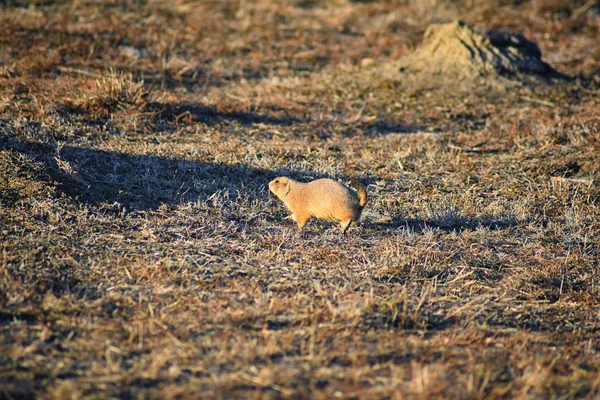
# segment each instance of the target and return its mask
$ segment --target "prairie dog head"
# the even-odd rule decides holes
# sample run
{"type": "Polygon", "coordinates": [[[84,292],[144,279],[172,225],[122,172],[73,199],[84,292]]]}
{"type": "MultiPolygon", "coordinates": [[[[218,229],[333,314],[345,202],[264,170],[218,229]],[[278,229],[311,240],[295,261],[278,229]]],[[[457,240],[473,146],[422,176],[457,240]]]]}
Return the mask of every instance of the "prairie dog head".
{"type": "Polygon", "coordinates": [[[291,182],[289,178],[285,177],[277,177],[269,183],[269,188],[278,198],[282,199],[286,197],[289,192],[291,188],[291,182]]]}

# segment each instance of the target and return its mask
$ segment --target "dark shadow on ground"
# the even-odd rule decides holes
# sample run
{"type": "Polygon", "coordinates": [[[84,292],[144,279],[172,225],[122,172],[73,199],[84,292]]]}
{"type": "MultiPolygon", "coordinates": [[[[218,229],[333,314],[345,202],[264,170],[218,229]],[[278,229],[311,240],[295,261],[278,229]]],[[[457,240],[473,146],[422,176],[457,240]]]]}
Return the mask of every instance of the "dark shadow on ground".
{"type": "Polygon", "coordinates": [[[450,221],[444,221],[429,219],[410,218],[394,217],[391,221],[382,223],[364,223],[365,227],[393,229],[399,229],[403,228],[416,233],[422,233],[427,230],[433,229],[437,229],[448,232],[469,230],[473,230],[482,227],[493,230],[499,230],[517,226],[518,222],[515,217],[508,215],[499,215],[486,214],[473,217],[458,217],[450,221]]]}
{"type": "Polygon", "coordinates": [[[290,125],[302,122],[298,119],[288,115],[280,110],[276,110],[282,116],[275,116],[250,112],[218,112],[214,107],[191,103],[176,104],[153,102],[147,105],[147,110],[154,114],[154,122],[170,124],[180,121],[191,122],[202,122],[208,124],[216,124],[225,121],[234,121],[244,125],[250,125],[258,123],[273,125],[290,125]]]}
{"type": "Polygon", "coordinates": [[[68,146],[28,141],[19,138],[0,135],[0,149],[8,150],[28,156],[41,168],[36,179],[45,182],[59,192],[82,203],[116,209],[127,212],[155,209],[164,204],[173,205],[205,199],[220,191],[225,191],[234,198],[242,190],[252,197],[268,196],[268,182],[276,176],[289,176],[302,181],[320,178],[328,176],[311,171],[292,170],[283,168],[270,170],[256,169],[239,164],[235,165],[203,162],[141,154],[130,154],[68,146]]]}
{"type": "Polygon", "coordinates": [[[386,135],[396,133],[402,133],[411,134],[419,132],[421,130],[418,126],[410,124],[406,124],[401,122],[392,122],[385,120],[379,119],[369,123],[365,124],[359,127],[369,135],[386,135]]]}
{"type": "Polygon", "coordinates": [[[0,148],[22,153],[34,159],[36,163],[42,167],[43,175],[37,179],[47,181],[58,191],[71,198],[90,205],[115,205],[128,211],[154,209],[163,204],[175,205],[183,202],[194,201],[211,195],[220,190],[229,190],[234,192],[243,185],[248,188],[266,184],[275,173],[250,168],[240,165],[214,164],[159,157],[151,155],[129,154],[68,146],[58,147],[52,144],[25,141],[0,137],[0,148]]]}
{"type": "Polygon", "coordinates": [[[455,317],[447,317],[447,310],[435,307],[427,307],[427,309],[422,311],[418,311],[415,304],[406,304],[402,302],[384,311],[380,310],[372,310],[364,312],[362,321],[364,328],[379,330],[377,329],[411,330],[442,331],[450,328],[458,322],[455,317]]]}
{"type": "MultiPolygon", "coordinates": [[[[215,125],[226,121],[238,123],[245,126],[256,124],[266,124],[276,126],[288,126],[300,124],[309,124],[313,121],[306,117],[300,118],[289,114],[288,110],[272,105],[267,106],[266,113],[233,111],[229,112],[219,111],[213,106],[209,106],[193,103],[181,103],[180,104],[153,102],[146,105],[146,110],[153,114],[153,123],[163,128],[169,129],[178,124],[186,124],[202,122],[208,125],[215,125]]],[[[381,119],[348,127],[347,131],[342,133],[353,137],[359,129],[368,136],[381,135],[386,135],[394,133],[401,133],[410,134],[422,131],[421,127],[396,121],[390,121],[382,119],[381,119]]],[[[320,133],[318,137],[325,138],[331,136],[330,132],[334,130],[326,124],[319,126],[320,133]]],[[[314,127],[310,126],[309,130],[314,134],[314,127]]]]}
{"type": "MultiPolygon", "coordinates": [[[[213,106],[209,106],[192,103],[169,103],[149,102],[139,111],[143,118],[150,122],[155,130],[166,132],[175,132],[179,127],[196,123],[203,123],[211,126],[227,122],[234,122],[246,126],[250,126],[254,124],[264,124],[276,126],[288,126],[305,122],[298,118],[289,115],[285,109],[272,108],[266,113],[239,111],[219,111],[213,106]]],[[[76,119],[80,122],[93,127],[104,126],[113,126],[112,122],[97,110],[90,110],[76,104],[65,104],[57,109],[57,113],[68,120],[76,119]]],[[[117,110],[109,110],[113,112],[117,110]]]]}

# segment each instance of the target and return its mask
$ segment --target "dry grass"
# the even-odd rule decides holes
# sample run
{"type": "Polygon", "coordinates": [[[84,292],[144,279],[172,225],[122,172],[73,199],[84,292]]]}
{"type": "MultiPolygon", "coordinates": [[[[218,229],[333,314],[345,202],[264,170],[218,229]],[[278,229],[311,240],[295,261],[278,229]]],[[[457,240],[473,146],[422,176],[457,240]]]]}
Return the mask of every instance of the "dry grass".
{"type": "Polygon", "coordinates": [[[593,398],[600,395],[599,365],[600,155],[598,9],[588,1],[565,6],[552,1],[499,1],[429,2],[294,1],[264,2],[35,2],[6,2],[0,21],[0,398],[517,398],[593,398]],[[428,23],[458,16],[481,28],[520,29],[539,44],[546,61],[575,80],[549,84],[533,81],[501,88],[481,82],[426,80],[397,73],[389,64],[414,49],[428,23]],[[305,180],[325,176],[344,180],[355,176],[369,187],[370,200],[360,225],[343,238],[337,226],[314,221],[298,236],[281,203],[269,195],[266,182],[278,174],[305,180]]]}

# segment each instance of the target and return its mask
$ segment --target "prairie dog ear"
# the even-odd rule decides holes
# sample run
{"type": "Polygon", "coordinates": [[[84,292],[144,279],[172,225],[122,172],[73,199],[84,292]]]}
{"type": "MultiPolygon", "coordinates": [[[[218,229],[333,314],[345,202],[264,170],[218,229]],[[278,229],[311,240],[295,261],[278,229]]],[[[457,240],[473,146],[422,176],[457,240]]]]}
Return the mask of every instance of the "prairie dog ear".
{"type": "Polygon", "coordinates": [[[289,192],[291,189],[291,183],[288,178],[284,178],[283,177],[282,182],[285,186],[285,195],[287,196],[289,192]]]}

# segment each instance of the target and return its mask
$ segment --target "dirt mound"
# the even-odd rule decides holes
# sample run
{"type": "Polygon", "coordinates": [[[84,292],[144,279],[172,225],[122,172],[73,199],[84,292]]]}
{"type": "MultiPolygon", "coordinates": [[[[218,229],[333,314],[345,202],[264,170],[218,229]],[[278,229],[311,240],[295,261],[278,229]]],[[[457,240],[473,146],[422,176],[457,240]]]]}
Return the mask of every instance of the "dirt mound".
{"type": "Polygon", "coordinates": [[[481,34],[461,21],[451,23],[430,25],[425,32],[423,43],[418,50],[400,61],[401,70],[414,71],[421,71],[434,74],[449,74],[462,76],[467,78],[484,75],[492,75],[515,76],[519,74],[537,75],[549,78],[561,75],[550,66],[541,60],[541,51],[537,45],[520,34],[506,33],[491,31],[485,34],[481,34]]]}

